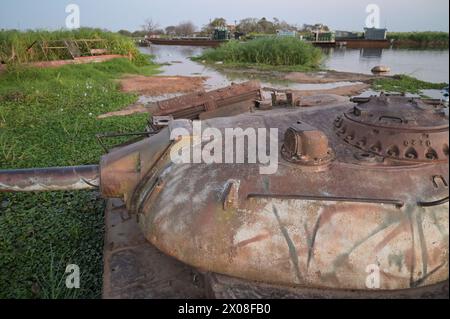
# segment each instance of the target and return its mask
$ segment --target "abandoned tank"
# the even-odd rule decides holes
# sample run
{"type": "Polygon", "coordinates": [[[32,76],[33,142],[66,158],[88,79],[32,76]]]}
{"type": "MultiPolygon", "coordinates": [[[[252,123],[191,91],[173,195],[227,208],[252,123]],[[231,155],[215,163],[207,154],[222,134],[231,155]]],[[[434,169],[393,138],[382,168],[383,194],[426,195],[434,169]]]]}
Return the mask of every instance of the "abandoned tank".
{"type": "MultiPolygon", "coordinates": [[[[136,217],[141,230],[147,240],[161,251],[194,268],[246,280],[291,287],[304,287],[343,291],[347,290],[368,291],[376,287],[383,291],[400,291],[432,286],[448,281],[449,219],[448,209],[449,155],[449,109],[438,103],[426,103],[420,99],[383,95],[352,102],[336,96],[324,96],[308,99],[286,94],[286,100],[280,102],[274,92],[270,105],[259,100],[256,108],[248,113],[248,105],[232,99],[246,91],[248,87],[241,91],[201,96],[199,104],[184,102],[188,107],[173,113],[172,106],[181,101],[179,97],[168,104],[160,103],[152,124],[154,130],[151,136],[135,143],[114,149],[102,158],[99,166],[4,171],[0,171],[0,191],[38,191],[98,188],[105,198],[120,198],[125,202],[128,212],[136,217]],[[223,162],[230,155],[222,139],[202,138],[196,128],[198,117],[203,129],[211,129],[207,135],[226,136],[227,130],[239,128],[233,136],[234,146],[251,144],[251,130],[265,129],[269,132],[253,151],[276,152],[276,169],[263,171],[267,166],[254,158],[251,147],[247,149],[240,164],[223,162]],[[201,148],[207,145],[207,154],[214,150],[217,161],[188,161],[174,160],[174,155],[193,154],[196,146],[201,148]],[[375,270],[380,275],[373,288],[367,280],[375,270]],[[231,100],[219,107],[223,97],[231,100]]],[[[245,96],[255,102],[259,89],[251,84],[252,93],[245,96]]]]}

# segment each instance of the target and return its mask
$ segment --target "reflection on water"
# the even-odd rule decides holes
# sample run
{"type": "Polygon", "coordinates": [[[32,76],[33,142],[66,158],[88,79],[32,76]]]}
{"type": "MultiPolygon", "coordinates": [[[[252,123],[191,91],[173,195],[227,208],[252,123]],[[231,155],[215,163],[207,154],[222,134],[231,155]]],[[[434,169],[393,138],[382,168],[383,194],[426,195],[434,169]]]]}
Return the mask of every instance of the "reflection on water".
{"type": "Polygon", "coordinates": [[[380,65],[385,65],[390,67],[392,71],[391,74],[406,74],[425,81],[434,82],[449,82],[449,50],[418,50],[396,49],[357,49],[335,48],[325,50],[326,57],[325,64],[326,68],[340,71],[370,74],[373,67],[380,65]]]}
{"type": "Polygon", "coordinates": [[[361,49],[360,52],[360,57],[363,59],[379,59],[381,58],[383,53],[383,49],[375,48],[368,48],[364,49],[361,49]]]}

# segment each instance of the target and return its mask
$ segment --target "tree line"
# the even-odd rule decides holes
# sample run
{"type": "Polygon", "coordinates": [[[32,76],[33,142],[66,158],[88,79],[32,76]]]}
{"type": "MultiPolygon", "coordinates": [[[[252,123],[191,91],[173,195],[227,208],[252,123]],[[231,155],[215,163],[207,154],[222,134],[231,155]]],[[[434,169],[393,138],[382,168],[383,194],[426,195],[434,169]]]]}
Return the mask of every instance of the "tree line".
{"type": "MultiPolygon", "coordinates": [[[[176,25],[171,25],[164,28],[159,25],[158,23],[151,19],[146,20],[139,31],[132,32],[125,30],[121,30],[118,32],[126,36],[137,37],[143,37],[149,34],[175,36],[189,36],[196,33],[201,36],[209,36],[213,32],[215,28],[226,28],[231,24],[224,18],[215,18],[199,29],[192,21],[183,21],[176,25]]],[[[244,33],[245,34],[254,33],[275,34],[277,30],[300,31],[305,31],[309,30],[315,26],[321,26],[327,29],[328,27],[321,24],[311,25],[304,24],[304,25],[300,27],[277,18],[271,20],[264,17],[262,18],[246,18],[239,21],[238,23],[234,22],[236,32],[244,33]]]]}

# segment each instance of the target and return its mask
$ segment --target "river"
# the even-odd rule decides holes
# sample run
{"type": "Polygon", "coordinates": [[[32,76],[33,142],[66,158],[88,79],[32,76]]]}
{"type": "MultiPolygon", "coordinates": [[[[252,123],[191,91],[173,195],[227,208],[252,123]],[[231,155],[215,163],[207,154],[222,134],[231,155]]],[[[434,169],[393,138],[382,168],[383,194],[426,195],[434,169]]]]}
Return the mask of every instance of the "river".
{"type": "Polygon", "coordinates": [[[326,57],[325,64],[326,68],[341,71],[369,74],[374,66],[381,65],[386,65],[390,67],[393,74],[406,74],[417,78],[424,81],[439,83],[449,83],[449,50],[418,50],[396,49],[350,49],[340,48],[338,49],[332,49],[325,51],[326,57]]]}
{"type": "MultiPolygon", "coordinates": [[[[324,63],[324,68],[340,71],[370,74],[372,68],[377,65],[388,65],[392,70],[392,74],[407,74],[428,82],[449,82],[449,51],[423,50],[373,49],[351,49],[340,48],[323,50],[326,57],[324,63]]],[[[194,61],[189,58],[200,55],[206,48],[198,47],[153,45],[142,49],[142,53],[153,54],[157,63],[163,64],[162,75],[173,76],[203,76],[208,78],[205,84],[206,89],[214,89],[229,85],[233,82],[241,82],[252,78],[238,73],[229,74],[221,72],[194,61]]],[[[302,84],[272,79],[261,79],[263,85],[278,88],[288,88],[301,90],[334,88],[351,84],[347,82],[342,82],[323,84],[302,84]]]]}

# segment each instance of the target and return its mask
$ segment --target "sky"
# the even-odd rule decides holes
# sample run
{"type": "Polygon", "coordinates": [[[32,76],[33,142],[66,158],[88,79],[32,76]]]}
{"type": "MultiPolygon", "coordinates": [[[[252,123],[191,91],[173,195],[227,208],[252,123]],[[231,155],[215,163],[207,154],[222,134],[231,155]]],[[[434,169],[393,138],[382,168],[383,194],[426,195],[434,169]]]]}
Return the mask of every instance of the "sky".
{"type": "Polygon", "coordinates": [[[449,0],[283,0],[125,0],[0,0],[0,29],[60,29],[66,27],[66,6],[70,4],[77,4],[80,9],[80,22],[82,26],[98,27],[115,31],[125,29],[133,31],[139,30],[146,19],[150,18],[163,27],[176,24],[181,21],[190,20],[200,27],[208,23],[211,18],[224,17],[231,24],[244,18],[251,17],[264,17],[271,19],[275,17],[296,25],[319,23],[324,23],[336,30],[360,31],[364,28],[367,15],[366,8],[369,4],[377,4],[380,9],[380,25],[392,31],[449,31],[449,0]]]}

